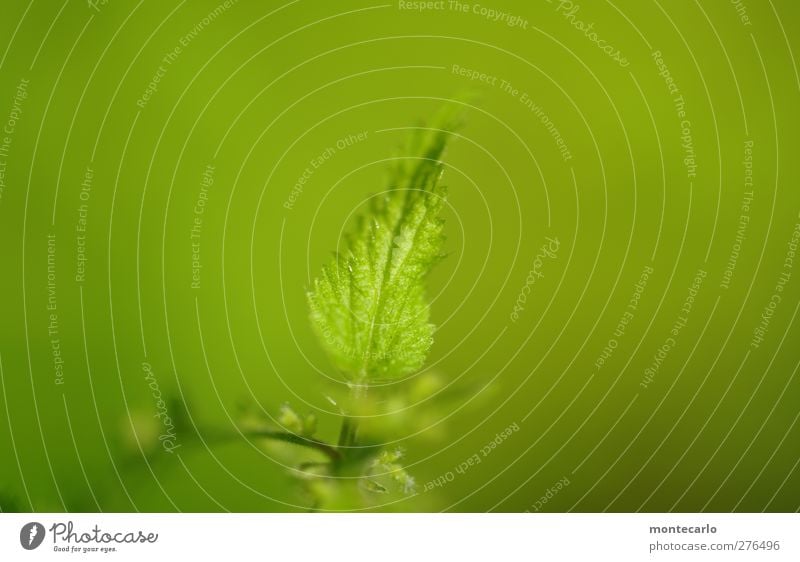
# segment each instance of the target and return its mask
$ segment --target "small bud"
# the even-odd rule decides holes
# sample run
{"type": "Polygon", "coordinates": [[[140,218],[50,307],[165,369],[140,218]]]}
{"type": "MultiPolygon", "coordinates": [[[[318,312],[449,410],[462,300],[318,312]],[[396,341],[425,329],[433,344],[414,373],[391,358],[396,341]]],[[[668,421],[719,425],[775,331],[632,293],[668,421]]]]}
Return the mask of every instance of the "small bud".
{"type": "Polygon", "coordinates": [[[313,413],[309,413],[305,418],[303,422],[303,435],[308,436],[308,437],[313,436],[317,429],[317,418],[313,413]]]}
{"type": "Polygon", "coordinates": [[[278,423],[284,427],[288,431],[299,435],[303,435],[303,422],[299,415],[294,411],[288,403],[283,403],[280,408],[280,413],[278,419],[278,423]]]}

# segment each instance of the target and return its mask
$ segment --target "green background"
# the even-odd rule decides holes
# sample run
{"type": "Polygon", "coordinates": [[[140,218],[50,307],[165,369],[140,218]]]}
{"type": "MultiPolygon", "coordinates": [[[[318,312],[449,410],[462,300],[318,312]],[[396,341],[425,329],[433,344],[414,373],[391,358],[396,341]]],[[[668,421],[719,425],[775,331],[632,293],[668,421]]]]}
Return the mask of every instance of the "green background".
{"type": "Polygon", "coordinates": [[[800,9],[792,0],[744,0],[747,25],[731,1],[583,1],[571,18],[585,22],[631,62],[623,68],[570,23],[566,3],[492,1],[420,11],[360,0],[278,2],[241,0],[221,9],[216,1],[87,3],[6,0],[0,20],[0,122],[6,127],[20,80],[30,81],[10,138],[0,205],[0,316],[0,506],[5,511],[266,511],[305,510],[309,505],[279,454],[241,436],[218,441],[253,410],[274,414],[285,400],[320,417],[320,438],[335,440],[339,418],[325,397],[343,389],[308,324],[305,290],[335,247],[344,227],[369,196],[385,188],[387,164],[411,128],[448,103],[467,103],[466,124],[446,155],[448,259],[429,277],[433,321],[439,326],[425,376],[439,381],[437,392],[381,419],[383,440],[406,448],[405,464],[418,483],[416,495],[366,500],[353,507],[405,511],[796,511],[800,505],[798,264],[784,264],[800,219],[797,51],[800,9]],[[176,423],[178,449],[170,454],[159,447],[156,406],[141,363],[150,363],[176,423]],[[695,155],[696,178],[686,171],[680,118],[652,52],[659,51],[683,97],[695,155]],[[686,322],[649,385],[639,385],[679,315],[699,269],[707,272],[686,322]],[[200,288],[192,288],[191,228],[207,165],[215,166],[200,233],[200,288]],[[741,223],[746,141],[752,141],[753,195],[728,288],[721,286],[741,223]],[[337,140],[365,131],[368,138],[335,153],[312,174],[291,208],[284,206],[304,169],[337,140]],[[558,255],[544,260],[516,322],[510,317],[546,236],[559,238],[558,255]],[[645,266],[654,270],[623,336],[613,334],[645,266]],[[519,100],[523,92],[542,108],[573,156],[565,162],[546,123],[519,100]],[[86,203],[86,280],[77,281],[79,207],[86,203]],[[48,235],[54,236],[55,307],[48,311],[48,235]],[[480,5],[519,17],[528,24],[511,27],[481,15],[480,5]],[[781,296],[758,348],[751,341],[774,294],[781,296]],[[456,74],[453,64],[498,77],[493,86],[456,74]],[[484,458],[481,449],[514,422],[520,428],[484,458]],[[63,359],[63,385],[56,382],[51,339],[58,338],[63,359]],[[147,104],[136,105],[161,65],[165,71],[147,104]],[[618,344],[602,368],[594,364],[612,337],[618,344]],[[79,198],[87,167],[94,171],[88,201],[79,198]],[[477,453],[482,462],[461,473],[454,468],[477,453]],[[47,333],[50,313],[58,314],[58,334],[47,333]],[[161,60],[190,36],[172,63],[161,60]],[[503,79],[520,92],[515,97],[499,86],[503,79]],[[781,293],[775,289],[783,272],[791,274],[781,293]],[[451,480],[426,492],[426,482],[451,480]],[[447,102],[469,91],[470,101],[447,102]]]}

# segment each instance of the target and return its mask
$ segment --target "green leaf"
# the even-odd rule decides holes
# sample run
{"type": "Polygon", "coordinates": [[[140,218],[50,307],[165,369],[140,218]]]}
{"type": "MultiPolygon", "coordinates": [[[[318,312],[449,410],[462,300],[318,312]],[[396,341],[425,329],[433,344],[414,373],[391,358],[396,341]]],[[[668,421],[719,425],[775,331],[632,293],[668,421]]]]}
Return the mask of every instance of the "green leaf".
{"type": "Polygon", "coordinates": [[[446,190],[439,182],[443,169],[440,159],[450,134],[457,125],[457,118],[446,108],[431,126],[414,128],[404,152],[391,168],[389,188],[371,199],[368,212],[358,217],[336,257],[315,281],[308,298],[311,311],[311,323],[323,346],[334,363],[350,381],[360,384],[397,379],[415,372],[423,365],[433,341],[434,326],[429,322],[430,312],[423,279],[441,256],[443,240],[443,221],[441,213],[445,203],[446,190]]]}
{"type": "Polygon", "coordinates": [[[369,491],[387,493],[389,489],[386,484],[393,483],[395,487],[404,494],[410,494],[414,492],[416,484],[414,479],[399,462],[404,457],[404,452],[402,448],[397,448],[393,450],[383,450],[372,460],[364,479],[364,483],[369,491]]]}

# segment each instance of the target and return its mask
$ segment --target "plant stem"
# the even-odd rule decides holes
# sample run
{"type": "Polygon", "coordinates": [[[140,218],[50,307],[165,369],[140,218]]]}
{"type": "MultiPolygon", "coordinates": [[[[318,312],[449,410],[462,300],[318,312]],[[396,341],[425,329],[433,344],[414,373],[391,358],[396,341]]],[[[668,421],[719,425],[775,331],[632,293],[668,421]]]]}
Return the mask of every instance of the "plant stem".
{"type": "MultiPolygon", "coordinates": [[[[340,449],[354,446],[356,444],[358,427],[358,419],[344,414],[338,444],[340,449]]],[[[359,410],[358,405],[366,398],[367,388],[367,384],[363,383],[357,383],[350,386],[350,402],[349,406],[350,410],[359,410]]]]}
{"type": "Polygon", "coordinates": [[[342,422],[338,443],[339,448],[350,446],[351,441],[354,441],[357,428],[357,421],[349,416],[344,416],[342,422]]]}

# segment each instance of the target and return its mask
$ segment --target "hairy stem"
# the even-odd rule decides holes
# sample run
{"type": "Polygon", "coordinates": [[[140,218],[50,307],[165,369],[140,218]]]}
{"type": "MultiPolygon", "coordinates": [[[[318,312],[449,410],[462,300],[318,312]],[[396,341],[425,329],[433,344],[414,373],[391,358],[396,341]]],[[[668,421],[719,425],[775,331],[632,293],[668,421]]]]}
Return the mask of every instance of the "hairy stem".
{"type": "Polygon", "coordinates": [[[348,416],[343,416],[342,424],[339,436],[338,445],[341,448],[350,446],[355,440],[358,424],[357,420],[348,416]]]}
{"type": "MultiPolygon", "coordinates": [[[[358,423],[358,419],[344,414],[338,444],[339,448],[346,448],[355,446],[357,441],[358,423]]],[[[357,383],[350,386],[350,400],[349,409],[359,411],[359,404],[365,400],[367,391],[367,383],[357,383]]]]}

